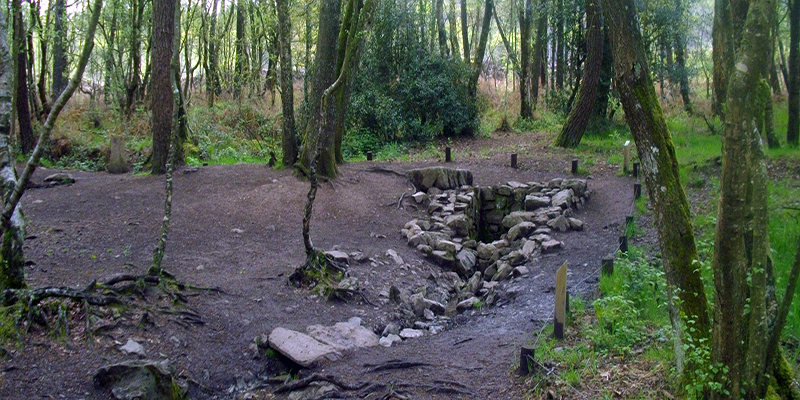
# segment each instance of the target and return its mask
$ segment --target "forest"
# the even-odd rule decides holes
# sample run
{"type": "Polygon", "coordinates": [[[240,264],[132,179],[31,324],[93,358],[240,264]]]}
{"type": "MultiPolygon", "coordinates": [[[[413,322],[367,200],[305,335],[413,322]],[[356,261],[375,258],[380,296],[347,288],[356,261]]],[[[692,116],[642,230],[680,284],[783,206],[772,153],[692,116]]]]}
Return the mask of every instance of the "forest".
{"type": "Polygon", "coordinates": [[[503,398],[568,399],[575,398],[800,399],[800,0],[306,0],[10,0],[0,11],[0,231],[0,398],[153,399],[503,398]],[[297,347],[333,346],[325,355],[307,361],[284,347],[287,342],[297,347]]]}

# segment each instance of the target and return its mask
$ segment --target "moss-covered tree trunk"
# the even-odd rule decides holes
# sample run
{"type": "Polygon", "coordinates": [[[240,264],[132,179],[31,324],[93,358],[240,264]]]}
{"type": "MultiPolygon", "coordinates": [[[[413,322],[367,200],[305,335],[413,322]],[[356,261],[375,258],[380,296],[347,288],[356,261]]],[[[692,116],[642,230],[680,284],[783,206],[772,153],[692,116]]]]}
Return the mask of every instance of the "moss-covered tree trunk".
{"type": "Polygon", "coordinates": [[[555,142],[558,147],[573,148],[578,146],[595,110],[595,103],[602,64],[604,42],[602,26],[602,12],[600,8],[600,3],[586,0],[585,4],[587,23],[587,39],[588,53],[576,100],[555,142]]]}
{"type": "Polygon", "coordinates": [[[292,66],[291,43],[291,22],[288,5],[288,0],[277,0],[276,4],[278,19],[279,43],[281,72],[280,79],[281,86],[282,116],[283,127],[282,138],[282,162],[285,167],[293,166],[297,158],[297,148],[294,113],[293,79],[292,66]]]}
{"type": "Polygon", "coordinates": [[[531,0],[525,0],[524,9],[520,11],[520,42],[521,54],[520,77],[520,117],[524,119],[531,119],[533,115],[530,90],[531,90],[531,42],[532,14],[533,10],[531,0]]]}
{"type": "Polygon", "coordinates": [[[797,147],[800,134],[800,0],[789,0],[789,17],[790,33],[787,88],[788,90],[788,102],[787,144],[797,147]]]}
{"type": "Polygon", "coordinates": [[[637,22],[636,7],[633,0],[602,0],[602,6],[613,51],[615,79],[627,121],[635,140],[650,201],[653,207],[662,258],[668,283],[677,287],[684,323],[690,323],[694,329],[688,330],[696,342],[707,339],[711,327],[704,288],[699,270],[694,263],[697,255],[689,204],[679,180],[679,174],[674,145],[666,124],[648,68],[648,62],[637,22]]]}
{"type": "Polygon", "coordinates": [[[483,19],[481,27],[480,35],[474,59],[472,63],[472,73],[468,90],[471,97],[474,98],[477,96],[477,91],[479,79],[482,72],[483,60],[485,54],[491,22],[492,15],[492,11],[494,8],[494,0],[486,0],[485,2],[483,19]]]}
{"type": "Polygon", "coordinates": [[[533,54],[533,63],[531,77],[531,91],[532,103],[535,108],[538,101],[540,77],[542,76],[542,69],[546,56],[545,52],[547,43],[547,0],[540,0],[539,6],[537,12],[538,17],[536,39],[533,54]]]}

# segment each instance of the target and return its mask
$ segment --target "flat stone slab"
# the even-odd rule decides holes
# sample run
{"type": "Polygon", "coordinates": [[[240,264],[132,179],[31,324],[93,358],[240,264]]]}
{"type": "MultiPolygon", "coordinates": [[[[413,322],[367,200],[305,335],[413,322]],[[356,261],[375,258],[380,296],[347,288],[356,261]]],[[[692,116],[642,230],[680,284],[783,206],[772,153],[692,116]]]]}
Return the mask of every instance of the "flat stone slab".
{"type": "Polygon", "coordinates": [[[339,322],[332,326],[312,325],[306,328],[307,333],[315,339],[334,348],[339,351],[344,351],[357,348],[378,346],[380,338],[370,330],[360,325],[360,319],[354,318],[347,322],[339,322]]]}
{"type": "Polygon", "coordinates": [[[273,329],[269,336],[269,346],[279,352],[294,362],[304,367],[310,367],[323,359],[334,361],[341,359],[342,355],[337,349],[327,344],[321,342],[308,335],[295,331],[280,327],[273,329]]]}

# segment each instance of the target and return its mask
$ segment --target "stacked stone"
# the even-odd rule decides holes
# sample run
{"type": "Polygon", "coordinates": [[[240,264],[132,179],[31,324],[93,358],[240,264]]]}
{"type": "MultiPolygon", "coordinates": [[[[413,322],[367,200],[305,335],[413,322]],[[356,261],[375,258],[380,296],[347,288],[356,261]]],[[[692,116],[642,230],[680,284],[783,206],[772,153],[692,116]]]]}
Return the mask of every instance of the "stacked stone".
{"type": "Polygon", "coordinates": [[[430,217],[409,221],[402,230],[410,245],[428,256],[438,265],[454,271],[463,279],[472,279],[477,272],[484,281],[502,281],[515,274],[528,273],[522,265],[542,252],[554,251],[562,247],[563,243],[554,239],[549,235],[554,231],[583,230],[583,222],[573,216],[574,210],[581,210],[591,194],[584,179],[554,179],[546,183],[533,182],[525,183],[514,182],[488,187],[475,187],[463,185],[456,189],[444,190],[433,187],[426,193],[419,192],[412,196],[421,205],[428,201],[427,211],[430,217]],[[486,242],[475,241],[482,237],[486,242]]]}

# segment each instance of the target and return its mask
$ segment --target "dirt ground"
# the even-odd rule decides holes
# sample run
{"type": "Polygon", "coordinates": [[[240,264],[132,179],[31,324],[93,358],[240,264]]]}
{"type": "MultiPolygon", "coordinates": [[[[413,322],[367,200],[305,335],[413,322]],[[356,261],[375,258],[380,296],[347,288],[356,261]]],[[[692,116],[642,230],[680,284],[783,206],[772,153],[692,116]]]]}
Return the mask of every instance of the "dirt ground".
{"type": "MultiPolygon", "coordinates": [[[[432,162],[349,163],[343,166],[341,179],[321,185],[315,205],[311,236],[317,248],[362,252],[383,264],[354,263],[350,269],[375,307],[357,299],[349,302],[330,302],[287,284],[287,277],[304,259],[300,224],[308,185],[286,170],[276,171],[264,165],[210,166],[176,172],[171,228],[163,265],[181,280],[201,286],[219,287],[223,293],[199,292],[189,298],[187,306],[201,315],[204,325],[186,325],[164,317],[140,329],[132,319],[89,339],[75,326],[65,338],[32,331],[24,347],[11,347],[11,356],[0,363],[0,399],[106,399],[110,394],[92,386],[92,376],[99,366],[131,358],[117,349],[131,337],[143,344],[149,359],[170,359],[181,377],[192,381],[194,398],[241,398],[240,389],[276,372],[275,359],[254,357],[249,348],[255,338],[279,326],[301,331],[311,324],[330,325],[357,316],[379,333],[390,319],[396,305],[380,301],[379,292],[392,284],[405,288],[420,287],[437,267],[408,245],[399,230],[420,212],[395,206],[400,194],[413,192],[409,182],[398,176],[368,171],[372,164],[402,172],[413,167],[445,164],[432,162]],[[413,267],[400,270],[384,254],[392,248],[413,267]]],[[[391,348],[377,347],[350,352],[343,360],[318,367],[317,372],[332,374],[346,382],[392,382],[415,398],[524,398],[526,388],[514,373],[520,346],[533,341],[543,324],[553,319],[554,271],[565,261],[569,262],[569,291],[589,298],[594,295],[601,258],[615,251],[625,215],[631,212],[633,178],[616,176],[618,168],[599,161],[585,167],[590,175],[589,187],[593,192],[589,205],[575,215],[585,222],[585,231],[553,234],[565,243],[562,250],[528,262],[531,274],[521,280],[524,290],[511,303],[455,316],[442,333],[405,341],[391,348]],[[399,360],[424,364],[414,368],[370,372],[369,365],[399,360]]],[[[72,185],[28,190],[21,203],[29,222],[25,250],[28,282],[31,287],[51,285],[81,288],[93,280],[121,273],[144,273],[150,264],[163,213],[164,177],[70,171],[77,181],[72,185]]],[[[572,153],[550,148],[544,134],[495,134],[491,137],[454,142],[455,162],[447,165],[472,170],[476,185],[547,180],[568,175],[572,153]],[[520,169],[511,169],[508,162],[510,151],[520,152],[520,169]]],[[[54,171],[39,169],[32,180],[37,184],[54,171]]]]}

